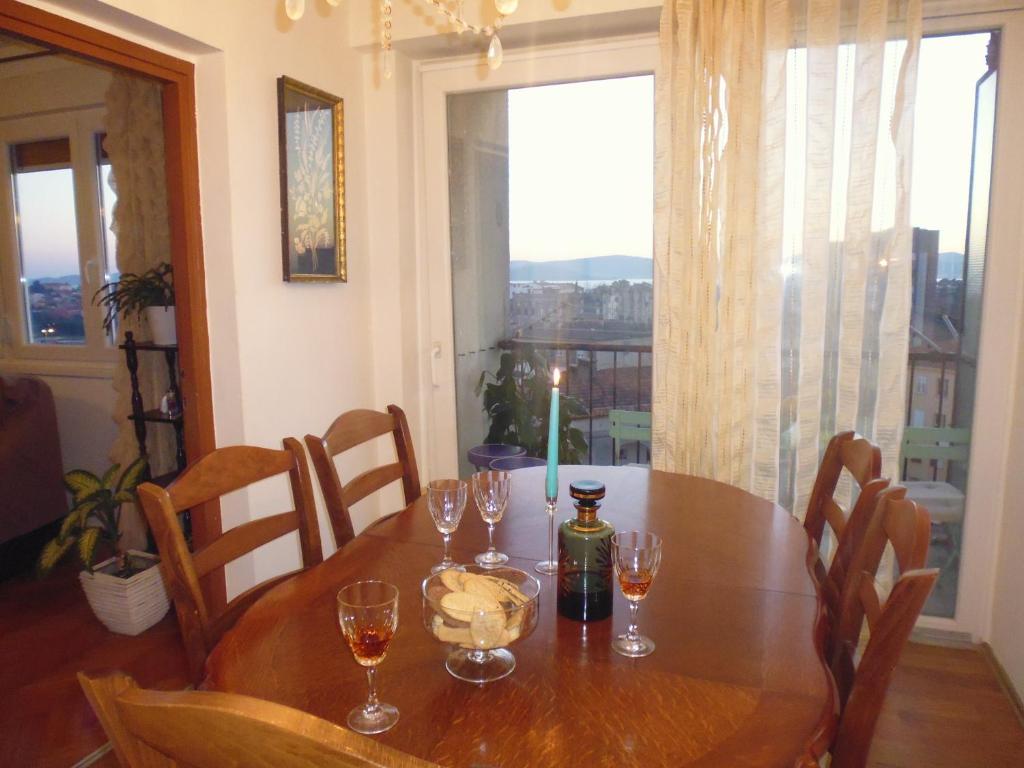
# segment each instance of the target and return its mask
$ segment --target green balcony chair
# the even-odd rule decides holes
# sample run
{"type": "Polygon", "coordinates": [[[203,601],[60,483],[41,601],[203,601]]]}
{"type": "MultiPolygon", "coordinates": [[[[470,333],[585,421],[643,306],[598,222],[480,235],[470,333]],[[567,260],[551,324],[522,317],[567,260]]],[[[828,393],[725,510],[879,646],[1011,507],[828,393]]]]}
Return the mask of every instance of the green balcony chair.
{"type": "Polygon", "coordinates": [[[609,413],[609,429],[608,433],[613,442],[613,464],[617,464],[619,458],[621,441],[632,440],[648,443],[648,455],[652,435],[651,428],[651,412],[632,411],[612,409],[609,413]]]}

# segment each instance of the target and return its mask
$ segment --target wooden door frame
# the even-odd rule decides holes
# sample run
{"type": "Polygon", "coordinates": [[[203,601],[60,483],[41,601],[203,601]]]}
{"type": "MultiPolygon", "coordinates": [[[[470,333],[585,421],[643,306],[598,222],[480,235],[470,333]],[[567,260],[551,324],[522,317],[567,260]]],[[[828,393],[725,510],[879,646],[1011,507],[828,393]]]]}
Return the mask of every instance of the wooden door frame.
{"type": "MultiPolygon", "coordinates": [[[[108,67],[113,66],[160,82],[162,86],[170,244],[178,311],[176,315],[184,411],[186,454],[194,459],[216,448],[212,392],[200,202],[195,93],[195,68],[193,64],[65,18],[13,0],[0,0],[0,32],[28,39],[108,67]]],[[[210,503],[193,520],[193,537],[198,548],[221,534],[220,504],[210,503]]],[[[217,579],[210,579],[208,600],[222,606],[226,594],[222,571],[217,579]]]]}

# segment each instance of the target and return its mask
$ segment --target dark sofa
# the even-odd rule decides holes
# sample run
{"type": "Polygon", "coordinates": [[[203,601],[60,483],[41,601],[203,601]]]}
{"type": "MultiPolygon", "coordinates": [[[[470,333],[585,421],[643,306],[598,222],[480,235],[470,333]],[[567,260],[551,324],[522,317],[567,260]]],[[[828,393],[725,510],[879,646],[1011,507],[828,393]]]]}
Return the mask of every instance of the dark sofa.
{"type": "Polygon", "coordinates": [[[0,544],[35,530],[63,516],[67,510],[67,498],[62,482],[63,472],[58,428],[53,396],[45,381],[33,378],[22,378],[6,382],[0,376],[0,544]]]}

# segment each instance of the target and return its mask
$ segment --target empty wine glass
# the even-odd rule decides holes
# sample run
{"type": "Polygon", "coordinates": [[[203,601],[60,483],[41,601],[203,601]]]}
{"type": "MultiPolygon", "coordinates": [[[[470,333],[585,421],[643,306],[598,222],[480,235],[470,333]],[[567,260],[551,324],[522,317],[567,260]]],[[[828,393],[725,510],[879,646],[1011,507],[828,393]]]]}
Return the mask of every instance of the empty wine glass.
{"type": "Polygon", "coordinates": [[[482,518],[488,526],[488,550],[475,556],[475,562],[483,568],[492,568],[500,566],[508,561],[508,555],[498,552],[495,548],[493,542],[494,527],[502,518],[507,507],[511,486],[511,475],[510,471],[488,470],[474,474],[472,478],[474,497],[482,518]]]}
{"type": "Polygon", "coordinates": [[[640,634],[637,625],[639,602],[644,599],[660,566],[662,550],[662,541],[656,534],[638,531],[616,533],[612,538],[612,552],[614,567],[624,597],[629,601],[630,619],[626,633],[617,637],[612,643],[613,650],[622,655],[630,657],[643,657],[653,652],[655,645],[651,639],[640,634]]]}
{"type": "Polygon", "coordinates": [[[449,550],[451,535],[457,528],[461,520],[467,500],[468,491],[466,482],[459,480],[436,480],[428,483],[428,507],[436,528],[442,535],[444,543],[444,552],[442,561],[431,569],[432,574],[456,566],[456,564],[450,555],[449,550]]]}
{"type": "Polygon", "coordinates": [[[379,701],[376,688],[376,668],[384,659],[398,624],[398,589],[389,583],[371,580],[353,583],[341,589],[336,596],[339,621],[343,635],[349,646],[357,663],[366,667],[369,691],[366,704],[356,707],[349,713],[347,721],[351,729],[364,735],[385,732],[396,724],[400,714],[396,707],[379,701]]]}

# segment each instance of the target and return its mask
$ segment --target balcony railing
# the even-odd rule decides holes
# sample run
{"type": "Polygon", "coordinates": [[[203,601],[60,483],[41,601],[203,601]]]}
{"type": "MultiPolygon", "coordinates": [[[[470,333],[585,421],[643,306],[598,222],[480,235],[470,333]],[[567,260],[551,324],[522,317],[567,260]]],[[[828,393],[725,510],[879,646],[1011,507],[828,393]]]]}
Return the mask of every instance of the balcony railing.
{"type": "MultiPolygon", "coordinates": [[[[562,391],[580,400],[587,407],[587,416],[574,422],[586,435],[588,447],[588,464],[618,464],[608,432],[608,411],[618,409],[650,412],[651,407],[652,385],[651,371],[653,346],[649,343],[565,341],[506,339],[498,342],[499,348],[509,350],[532,348],[545,355],[550,366],[562,369],[562,391]]],[[[642,448],[638,441],[632,448],[636,462],[649,461],[649,446],[642,448]]]]}

